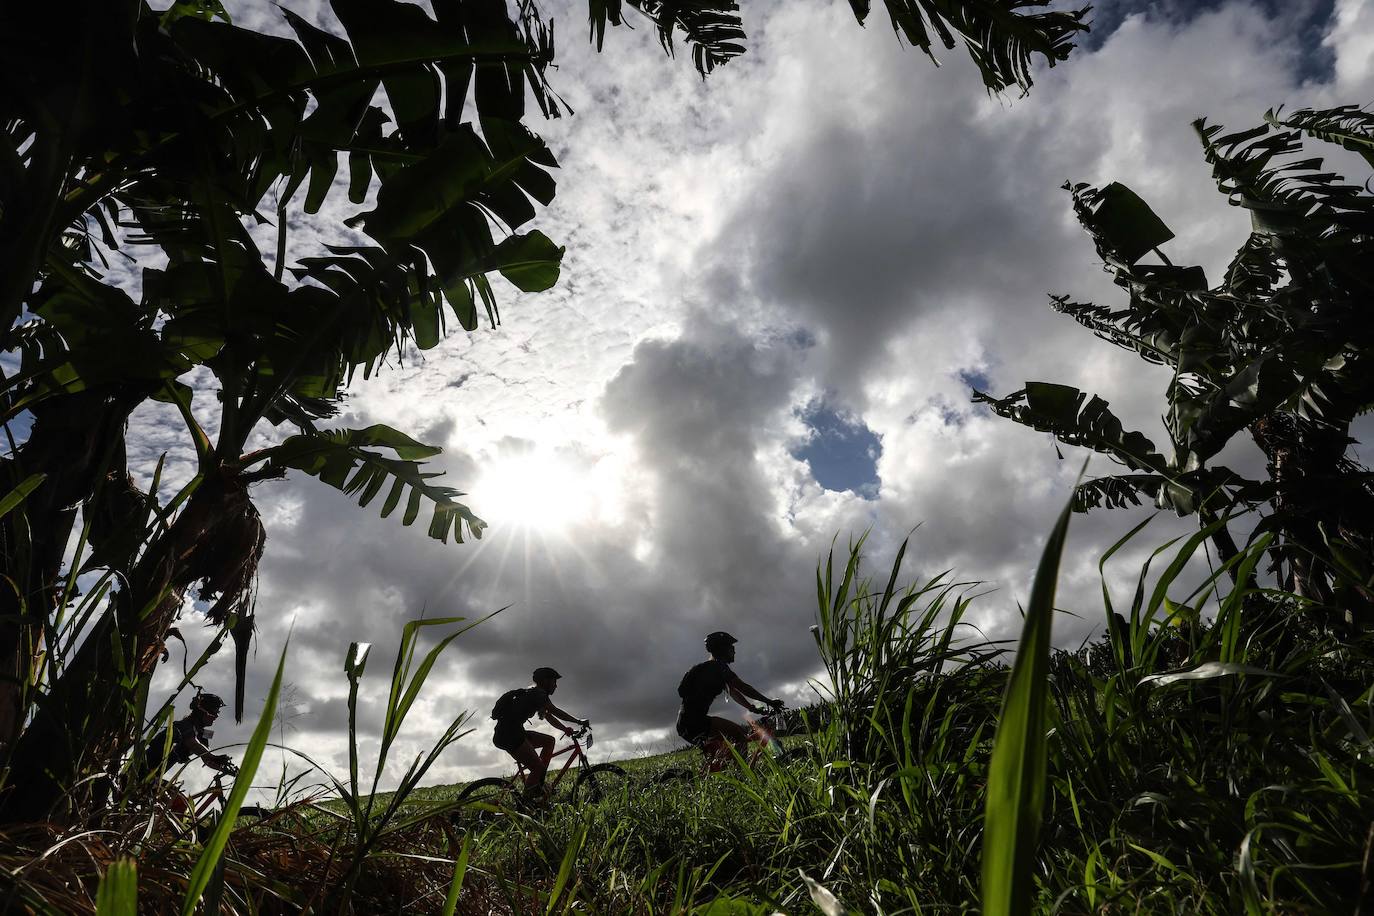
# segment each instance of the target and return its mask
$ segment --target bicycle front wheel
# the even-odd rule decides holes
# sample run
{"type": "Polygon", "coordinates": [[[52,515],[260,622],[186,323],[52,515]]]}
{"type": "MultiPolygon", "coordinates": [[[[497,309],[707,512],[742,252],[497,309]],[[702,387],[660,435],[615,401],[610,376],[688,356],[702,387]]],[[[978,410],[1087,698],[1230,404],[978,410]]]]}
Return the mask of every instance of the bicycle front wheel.
{"type": "Polygon", "coordinates": [[[596,803],[623,792],[628,785],[628,776],[624,770],[617,765],[605,763],[584,769],[579,775],[574,785],[572,796],[574,803],[583,802],[596,803]]]}

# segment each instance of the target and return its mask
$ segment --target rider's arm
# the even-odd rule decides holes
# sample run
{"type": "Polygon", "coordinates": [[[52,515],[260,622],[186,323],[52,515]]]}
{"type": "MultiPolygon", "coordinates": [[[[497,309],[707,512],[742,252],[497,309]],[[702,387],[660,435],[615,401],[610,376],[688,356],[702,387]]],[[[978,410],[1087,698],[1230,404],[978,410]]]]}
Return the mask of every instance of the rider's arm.
{"type": "Polygon", "coordinates": [[[541,716],[553,724],[564,728],[570,731],[563,720],[570,722],[574,722],[584,726],[590,723],[586,720],[580,719],[560,709],[552,704],[552,702],[548,702],[541,711],[541,716]]]}
{"type": "Polygon", "coordinates": [[[230,760],[228,756],[215,754],[201,742],[194,732],[189,732],[183,741],[184,747],[193,756],[199,757],[203,764],[212,769],[222,771],[230,760]]]}
{"type": "Polygon", "coordinates": [[[199,757],[204,765],[216,771],[223,772],[231,762],[231,758],[227,755],[215,754],[193,735],[190,739],[193,754],[199,757]]]}
{"type": "Polygon", "coordinates": [[[732,695],[743,705],[752,706],[747,702],[747,698],[752,698],[770,706],[780,705],[779,701],[769,698],[747,683],[732,673],[732,677],[727,683],[727,687],[732,695]]]}
{"type": "Polygon", "coordinates": [[[731,698],[732,698],[744,708],[754,713],[758,714],[763,711],[754,705],[748,696],[738,689],[733,685],[727,685],[727,690],[731,698]]]}
{"type": "Polygon", "coordinates": [[[205,754],[201,755],[202,762],[209,768],[222,772],[226,771],[232,762],[231,758],[227,755],[217,755],[207,751],[205,754]]]}

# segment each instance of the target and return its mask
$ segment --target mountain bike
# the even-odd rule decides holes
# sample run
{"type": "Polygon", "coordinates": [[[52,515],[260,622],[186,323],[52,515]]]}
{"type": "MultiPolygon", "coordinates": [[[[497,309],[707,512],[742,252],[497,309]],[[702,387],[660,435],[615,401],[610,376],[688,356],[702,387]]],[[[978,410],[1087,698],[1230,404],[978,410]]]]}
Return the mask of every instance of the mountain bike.
{"type": "MultiPolygon", "coordinates": [[[[751,727],[744,755],[744,764],[755,769],[761,760],[770,759],[777,764],[799,759],[805,755],[807,749],[800,747],[785,749],[778,738],[785,733],[783,726],[788,711],[780,707],[760,716],[746,714],[746,720],[751,727]]],[[[736,757],[728,741],[717,735],[713,735],[701,745],[702,757],[701,765],[697,768],[682,766],[665,769],[654,778],[656,782],[684,781],[723,771],[736,762],[736,757]]]]}
{"type": "Polygon", "coordinates": [[[591,765],[584,750],[593,746],[593,736],[589,724],[568,735],[569,743],[553,753],[543,788],[543,798],[529,799],[524,779],[528,771],[524,765],[519,765],[515,775],[507,777],[490,777],[474,781],[465,787],[455,799],[461,805],[479,803],[485,806],[522,809],[532,802],[547,801],[554,798],[559,784],[577,763],[578,772],[572,783],[571,802],[598,802],[622,789],[629,779],[622,767],[609,763],[591,765]],[[554,772],[554,759],[567,756],[561,768],[554,772]]]}
{"type": "MultiPolygon", "coordinates": [[[[173,780],[156,779],[151,783],[135,789],[128,802],[116,816],[125,833],[143,832],[148,835],[167,828],[176,836],[194,836],[202,843],[209,837],[222,816],[228,793],[224,783],[225,777],[238,776],[238,768],[229,762],[203,790],[188,794],[173,780]]],[[[271,809],[253,805],[242,805],[236,815],[235,826],[244,826],[265,820],[275,814],[271,809]]]]}

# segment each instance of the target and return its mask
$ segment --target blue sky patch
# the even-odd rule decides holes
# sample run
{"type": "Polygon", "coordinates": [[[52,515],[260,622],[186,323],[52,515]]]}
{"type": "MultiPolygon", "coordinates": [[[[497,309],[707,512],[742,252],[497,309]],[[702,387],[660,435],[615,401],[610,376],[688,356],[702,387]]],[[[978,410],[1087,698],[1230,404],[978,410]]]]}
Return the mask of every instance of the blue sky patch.
{"type": "MultiPolygon", "coordinates": [[[[1330,24],[1334,9],[1334,0],[1253,0],[1253,6],[1269,19],[1280,19],[1296,38],[1300,51],[1297,76],[1302,80],[1329,81],[1334,71],[1334,53],[1321,42],[1330,24]]],[[[1227,4],[1228,0],[1098,0],[1090,14],[1091,31],[1077,40],[1085,47],[1095,51],[1117,29],[1125,18],[1133,14],[1144,13],[1152,18],[1185,25],[1200,16],[1213,12],[1227,4]]]]}
{"type": "Polygon", "coordinates": [[[989,393],[990,379],[982,370],[972,369],[964,369],[957,372],[957,377],[961,384],[969,388],[989,393]]]}
{"type": "Polygon", "coordinates": [[[843,416],[822,402],[813,402],[801,416],[811,432],[805,443],[791,452],[794,458],[807,462],[815,479],[825,489],[838,492],[851,491],[868,500],[877,499],[880,482],[876,468],[876,462],[882,451],[881,439],[859,420],[843,416]]]}

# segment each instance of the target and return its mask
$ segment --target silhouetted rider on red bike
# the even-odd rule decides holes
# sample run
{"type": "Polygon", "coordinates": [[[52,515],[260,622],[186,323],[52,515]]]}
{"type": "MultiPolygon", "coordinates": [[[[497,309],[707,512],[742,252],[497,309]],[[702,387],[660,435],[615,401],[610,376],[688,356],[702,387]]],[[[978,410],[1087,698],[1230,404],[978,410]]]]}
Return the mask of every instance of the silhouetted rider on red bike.
{"type": "Polygon", "coordinates": [[[543,785],[546,773],[556,742],[553,736],[524,728],[525,722],[536,714],[566,734],[572,734],[572,730],[565,725],[563,720],[585,727],[590,725],[589,720],[577,718],[553,705],[549,696],[557,690],[557,682],[561,675],[550,667],[539,667],[532,674],[532,686],[508,691],[498,699],[492,711],[492,718],[496,720],[493,743],[527,768],[526,789],[531,792],[543,785]]]}
{"type": "Polygon", "coordinates": [[[717,631],[706,636],[703,643],[712,657],[692,667],[683,677],[678,688],[681,704],[676,726],[679,737],[700,748],[714,735],[732,743],[742,755],[746,750],[749,733],[743,726],[730,720],[709,715],[710,705],[725,690],[743,706],[756,714],[766,714],[768,710],[755,707],[748,699],[755,699],[775,709],[784,705],[781,700],[768,698],[736,675],[729,666],[735,660],[735,638],[727,632],[717,631]]]}

